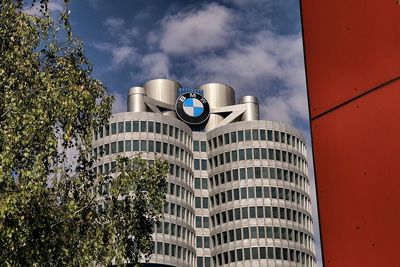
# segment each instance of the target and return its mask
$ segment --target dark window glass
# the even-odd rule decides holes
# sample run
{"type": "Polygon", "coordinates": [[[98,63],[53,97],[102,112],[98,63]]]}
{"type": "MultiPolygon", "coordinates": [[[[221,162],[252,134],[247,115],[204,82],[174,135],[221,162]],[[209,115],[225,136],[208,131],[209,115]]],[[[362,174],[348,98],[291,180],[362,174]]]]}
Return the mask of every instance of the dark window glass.
{"type": "Polygon", "coordinates": [[[109,136],[110,134],[110,125],[108,124],[104,126],[105,128],[104,127],[105,132],[105,136],[109,136]]]}
{"type": "Polygon", "coordinates": [[[239,179],[238,170],[239,169],[234,169],[232,172],[233,180],[236,181],[239,179]]]}
{"type": "Polygon", "coordinates": [[[209,217],[203,217],[203,227],[205,228],[209,228],[209,217]]]}
{"type": "Polygon", "coordinates": [[[156,144],[156,151],[157,153],[161,153],[161,142],[157,141],[156,144]]]}
{"type": "Polygon", "coordinates": [[[140,131],[142,132],[146,132],[147,130],[147,122],[145,121],[141,121],[140,124],[140,131]]]}
{"type": "Polygon", "coordinates": [[[124,141],[118,141],[118,152],[124,152],[124,141]]]}
{"type": "Polygon", "coordinates": [[[133,149],[131,150],[135,151],[139,151],[139,141],[137,140],[133,140],[133,149]]]}
{"type": "Polygon", "coordinates": [[[273,238],[273,236],[272,227],[269,227],[268,225],[267,230],[267,238],[273,238]]]}
{"type": "Polygon", "coordinates": [[[201,198],[199,197],[195,197],[195,208],[201,208],[201,198]]]}
{"type": "Polygon", "coordinates": [[[116,148],[116,142],[112,142],[111,145],[111,152],[112,154],[116,153],[117,149],[116,148]]]}
{"type": "Polygon", "coordinates": [[[200,170],[200,160],[198,159],[194,159],[194,169],[196,170],[200,170]]]}
{"type": "Polygon", "coordinates": [[[274,150],[272,149],[268,149],[268,157],[270,160],[274,160],[274,150]]]}
{"type": "Polygon", "coordinates": [[[258,248],[257,247],[253,247],[252,250],[252,258],[253,260],[258,259],[258,248]]]}
{"type": "Polygon", "coordinates": [[[116,134],[117,132],[117,127],[116,123],[112,123],[111,126],[111,134],[116,134]]]}
{"type": "Polygon", "coordinates": [[[197,256],[197,267],[203,267],[203,257],[197,256]]]}
{"type": "Polygon", "coordinates": [[[257,129],[253,129],[255,130],[252,130],[253,140],[258,140],[259,138],[259,133],[257,129]]]}
{"type": "Polygon", "coordinates": [[[204,237],[204,248],[210,248],[210,242],[209,237],[204,237]]]}
{"type": "Polygon", "coordinates": [[[264,187],[264,198],[269,198],[270,196],[270,194],[269,187],[264,187]]]}
{"type": "Polygon", "coordinates": [[[253,167],[248,167],[247,170],[247,178],[249,179],[253,179],[254,177],[254,172],[253,167]]]}
{"type": "Polygon", "coordinates": [[[267,149],[266,148],[262,148],[261,151],[261,158],[263,159],[267,159],[267,149]]]}
{"type": "Polygon", "coordinates": [[[231,132],[231,143],[233,143],[237,142],[236,137],[236,132],[231,132]]]}
{"type": "Polygon", "coordinates": [[[232,250],[228,253],[230,253],[230,259],[231,263],[235,262],[236,261],[235,256],[235,250],[232,250]]]}
{"type": "Polygon", "coordinates": [[[139,122],[137,121],[133,121],[132,124],[132,131],[134,132],[138,132],[139,130],[139,122]]]}
{"type": "Polygon", "coordinates": [[[240,208],[235,208],[234,212],[235,216],[235,220],[240,220],[240,208]]]}
{"type": "Polygon", "coordinates": [[[249,228],[243,228],[243,237],[244,241],[245,239],[249,239],[249,228]]]}
{"type": "Polygon", "coordinates": [[[265,207],[265,217],[267,218],[271,218],[271,211],[270,207],[265,207]]]}
{"type": "Polygon", "coordinates": [[[231,152],[225,152],[225,159],[226,163],[230,163],[231,162],[230,153],[231,152]]]}
{"type": "Polygon", "coordinates": [[[244,248],[244,259],[246,260],[250,260],[251,259],[250,254],[250,248],[244,248]]]}
{"type": "Polygon", "coordinates": [[[259,167],[255,167],[255,178],[261,178],[261,168],[259,167]]]}
{"type": "Polygon", "coordinates": [[[268,141],[273,141],[273,134],[272,130],[268,130],[267,133],[267,137],[268,141]]]}
{"type": "Polygon", "coordinates": [[[239,169],[240,175],[240,179],[246,179],[246,175],[245,170],[247,169],[243,168],[241,168],[239,169]]]}
{"type": "Polygon", "coordinates": [[[264,208],[260,206],[258,207],[257,208],[257,218],[263,218],[263,212],[264,208]]]}
{"type": "Polygon", "coordinates": [[[208,208],[208,198],[207,197],[203,197],[203,201],[202,199],[203,204],[203,208],[208,208]]]}
{"type": "Polygon", "coordinates": [[[243,259],[243,251],[242,253],[243,250],[242,249],[238,249],[236,250],[237,254],[237,261],[242,261],[243,259]]]}
{"type": "Polygon", "coordinates": [[[207,160],[203,159],[201,161],[201,169],[203,170],[207,170],[207,160]]]}
{"type": "Polygon", "coordinates": [[[275,142],[279,142],[280,141],[279,138],[279,132],[278,131],[274,131],[274,140],[275,142]]]}
{"type": "Polygon", "coordinates": [[[264,247],[260,247],[260,259],[266,259],[267,258],[266,255],[267,257],[266,252],[266,248],[264,247]]]}
{"type": "Polygon", "coordinates": [[[232,152],[231,150],[232,156],[232,162],[236,162],[238,158],[237,154],[237,150],[233,150],[232,152]]]}
{"type": "Polygon", "coordinates": [[[281,259],[281,248],[275,247],[275,258],[277,259],[281,259]]]}
{"type": "Polygon", "coordinates": [[[259,226],[258,229],[259,238],[265,238],[265,227],[261,226],[259,226]]]}
{"type": "Polygon", "coordinates": [[[256,211],[255,207],[251,207],[249,208],[250,212],[250,218],[256,218],[256,211]]]}
{"type": "Polygon", "coordinates": [[[242,210],[242,219],[247,219],[248,217],[248,211],[247,207],[243,207],[242,210]]]}
{"type": "Polygon", "coordinates": [[[202,141],[200,142],[201,146],[201,152],[206,152],[206,141],[202,141]]]}
{"type": "Polygon", "coordinates": [[[194,151],[199,151],[199,141],[193,141],[193,147],[194,151]]]}
{"type": "Polygon", "coordinates": [[[174,129],[174,127],[170,125],[169,126],[169,136],[172,137],[173,137],[174,129]]]}
{"type": "Polygon", "coordinates": [[[241,240],[242,238],[241,229],[237,229],[235,230],[236,234],[236,240],[241,240]]]}
{"type": "Polygon", "coordinates": [[[238,140],[239,142],[244,140],[243,131],[238,131],[238,140]]]}
{"type": "Polygon", "coordinates": [[[275,159],[279,161],[281,161],[281,153],[280,152],[282,151],[278,150],[275,150],[275,159]]]}
{"type": "Polygon", "coordinates": [[[125,151],[131,151],[131,140],[126,140],[125,143],[125,151]]]}
{"type": "Polygon", "coordinates": [[[196,246],[197,248],[201,248],[202,246],[203,237],[201,236],[197,236],[196,239],[196,246]]]}
{"type": "Polygon", "coordinates": [[[274,259],[274,248],[272,247],[268,247],[267,252],[268,250],[268,259],[274,259]]]}
{"type": "Polygon", "coordinates": [[[105,150],[105,155],[109,155],[110,153],[110,151],[109,144],[105,144],[104,146],[105,150]]]}
{"type": "Polygon", "coordinates": [[[244,149],[240,149],[239,152],[239,159],[240,161],[245,160],[245,156],[244,149]]]}
{"type": "Polygon", "coordinates": [[[202,187],[203,189],[207,189],[208,187],[208,179],[206,178],[202,178],[202,187]]]}
{"type": "Polygon", "coordinates": [[[254,198],[255,194],[254,193],[254,187],[248,187],[248,197],[250,198],[254,198]]]}
{"type": "Polygon", "coordinates": [[[278,218],[278,208],[277,207],[273,207],[272,210],[273,219],[274,218],[278,218]]]}
{"type": "Polygon", "coordinates": [[[250,233],[251,231],[251,237],[252,239],[256,239],[257,237],[257,227],[251,227],[250,233]]]}
{"type": "Polygon", "coordinates": [[[251,141],[251,130],[245,130],[245,140],[247,141],[251,141]]]}
{"type": "Polygon", "coordinates": [[[264,141],[265,139],[266,141],[266,131],[262,129],[260,131],[260,140],[264,141]]]}
{"type": "Polygon", "coordinates": [[[148,141],[148,151],[150,152],[154,152],[154,141],[148,141]]]}
{"type": "Polygon", "coordinates": [[[201,189],[200,178],[195,178],[195,189],[201,189]]]}
{"type": "Polygon", "coordinates": [[[242,200],[245,199],[247,199],[247,188],[241,188],[241,196],[242,200]]]}
{"type": "Polygon", "coordinates": [[[123,133],[124,131],[124,122],[118,122],[118,133],[123,133]]]}
{"type": "Polygon", "coordinates": [[[234,189],[234,200],[239,200],[239,189],[234,189]]]}
{"type": "Polygon", "coordinates": [[[260,159],[260,149],[259,148],[255,148],[253,153],[254,155],[254,159],[260,159]]]}
{"type": "Polygon", "coordinates": [[[127,132],[131,132],[132,130],[131,121],[126,121],[125,124],[125,131],[127,132]]]}
{"type": "Polygon", "coordinates": [[[247,148],[249,149],[246,149],[246,158],[247,160],[251,160],[253,157],[252,149],[251,148],[247,148]]]}
{"type": "Polygon", "coordinates": [[[229,135],[229,133],[225,133],[224,136],[224,140],[226,145],[229,144],[230,144],[229,135]]]}

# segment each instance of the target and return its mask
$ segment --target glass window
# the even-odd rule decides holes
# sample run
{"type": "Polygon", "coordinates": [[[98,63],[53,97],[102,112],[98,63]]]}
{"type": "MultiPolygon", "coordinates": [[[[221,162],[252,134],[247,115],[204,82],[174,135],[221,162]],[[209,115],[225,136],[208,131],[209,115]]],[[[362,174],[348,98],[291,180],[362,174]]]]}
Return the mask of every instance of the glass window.
{"type": "Polygon", "coordinates": [[[233,180],[236,181],[239,179],[238,170],[239,169],[233,169],[232,172],[233,180]]]}
{"type": "Polygon", "coordinates": [[[254,148],[254,153],[253,151],[254,157],[254,159],[260,159],[260,149],[258,148],[254,148]]]}
{"type": "Polygon", "coordinates": [[[139,140],[133,140],[133,149],[131,150],[135,151],[139,151],[139,140]]]}
{"type": "Polygon", "coordinates": [[[234,200],[239,200],[239,189],[237,188],[233,190],[234,194],[234,200]]]}
{"type": "Polygon", "coordinates": [[[243,131],[238,131],[238,140],[239,142],[244,140],[244,138],[243,131]]]}
{"type": "Polygon", "coordinates": [[[256,247],[252,247],[251,251],[252,249],[252,258],[253,260],[258,259],[258,248],[256,247]]]}
{"type": "Polygon", "coordinates": [[[265,238],[265,227],[263,226],[259,226],[258,229],[259,238],[265,238]]]}
{"type": "Polygon", "coordinates": [[[250,248],[244,248],[244,259],[246,260],[250,260],[251,259],[250,254],[250,248]]]}
{"type": "Polygon", "coordinates": [[[209,237],[204,237],[204,248],[210,248],[210,241],[209,237]]]}
{"type": "Polygon", "coordinates": [[[245,239],[249,239],[249,228],[243,228],[243,237],[244,241],[245,239]]]}
{"type": "Polygon", "coordinates": [[[235,208],[234,210],[235,220],[240,220],[240,208],[235,208]]]}
{"type": "Polygon", "coordinates": [[[203,208],[208,208],[208,198],[207,197],[203,197],[202,203],[203,201],[202,205],[203,203],[203,208]]]}
{"type": "Polygon", "coordinates": [[[236,250],[237,254],[237,261],[242,261],[243,260],[243,256],[242,251],[244,250],[240,249],[238,249],[236,250]]]}
{"type": "Polygon", "coordinates": [[[156,151],[157,153],[161,153],[161,142],[157,141],[156,142],[156,151]]]}
{"type": "Polygon", "coordinates": [[[199,197],[195,197],[195,208],[201,208],[201,198],[199,197]]]}
{"type": "Polygon", "coordinates": [[[253,167],[248,167],[247,170],[247,178],[249,179],[253,179],[254,177],[254,172],[253,167]]]}
{"type": "Polygon", "coordinates": [[[196,246],[197,248],[201,248],[202,246],[203,237],[201,236],[197,236],[196,239],[196,246]]]}
{"type": "Polygon", "coordinates": [[[279,132],[278,131],[274,131],[274,140],[275,142],[279,142],[279,132]]]}
{"type": "Polygon", "coordinates": [[[267,218],[271,218],[271,211],[270,207],[265,207],[265,217],[267,218]]]}
{"type": "Polygon", "coordinates": [[[199,151],[199,141],[193,141],[193,147],[194,151],[199,151]]]}
{"type": "Polygon", "coordinates": [[[209,228],[209,217],[203,217],[203,227],[205,228],[209,228]]]}
{"type": "Polygon", "coordinates": [[[138,132],[139,130],[139,122],[137,121],[133,121],[132,124],[132,131],[134,132],[138,132]]]}
{"type": "Polygon", "coordinates": [[[116,142],[112,142],[111,145],[111,152],[112,154],[116,153],[117,149],[116,148],[116,142]]]}
{"type": "Polygon", "coordinates": [[[267,238],[273,238],[273,236],[272,227],[267,226],[267,238]]]}
{"type": "Polygon", "coordinates": [[[154,131],[154,122],[148,122],[148,132],[153,133],[154,131]]]}
{"type": "Polygon", "coordinates": [[[200,170],[200,160],[198,159],[194,159],[194,169],[196,170],[200,170]]]}
{"type": "Polygon", "coordinates": [[[147,130],[147,122],[145,121],[141,121],[140,124],[140,131],[142,132],[146,132],[147,130]]]}
{"type": "Polygon", "coordinates": [[[273,247],[269,247],[267,248],[268,254],[268,259],[274,259],[274,248],[273,247]]]}
{"type": "Polygon", "coordinates": [[[247,219],[248,217],[248,211],[247,207],[243,207],[242,210],[242,219],[247,219]]]}
{"type": "Polygon", "coordinates": [[[108,124],[104,126],[105,134],[105,136],[109,136],[110,132],[110,128],[109,130],[110,126],[109,124],[108,124]]]}
{"type": "Polygon", "coordinates": [[[267,135],[268,141],[273,141],[273,134],[272,130],[267,130],[267,135]]]}
{"type": "Polygon", "coordinates": [[[266,141],[266,131],[262,129],[260,131],[260,140],[264,141],[265,139],[266,141]]]}
{"type": "Polygon", "coordinates": [[[250,229],[251,235],[252,240],[253,238],[256,239],[257,237],[257,227],[251,227],[251,231],[250,229]]]}
{"type": "Polygon", "coordinates": [[[197,256],[197,267],[203,267],[203,257],[197,256]]]}
{"type": "Polygon", "coordinates": [[[255,207],[251,207],[249,208],[250,212],[250,218],[256,218],[256,211],[255,207]]]}
{"type": "Polygon", "coordinates": [[[251,148],[247,148],[246,151],[246,158],[247,160],[251,160],[253,157],[252,149],[251,148]]]}
{"type": "Polygon", "coordinates": [[[236,143],[237,142],[236,137],[236,132],[231,132],[231,143],[236,143]]]}
{"type": "Polygon", "coordinates": [[[240,149],[239,152],[239,159],[240,161],[245,160],[245,156],[244,149],[240,149]]]}
{"type": "Polygon", "coordinates": [[[201,148],[201,152],[206,152],[206,141],[202,141],[200,142],[201,148]]]}
{"type": "Polygon", "coordinates": [[[266,259],[266,248],[264,247],[260,247],[260,259],[266,259]]]}
{"type": "Polygon", "coordinates": [[[202,187],[203,189],[207,189],[208,187],[208,179],[206,178],[202,178],[202,187]]]}
{"type": "Polygon", "coordinates": [[[241,229],[237,229],[235,230],[236,234],[236,240],[242,240],[242,238],[241,229]]]}
{"type": "Polygon", "coordinates": [[[207,170],[207,160],[203,159],[201,161],[201,169],[203,170],[207,170]]]}
{"type": "Polygon", "coordinates": [[[236,162],[238,157],[237,154],[237,150],[233,150],[232,152],[231,150],[232,156],[232,162],[236,162]]]}
{"type": "Polygon", "coordinates": [[[131,132],[132,130],[131,125],[131,121],[126,121],[125,124],[125,131],[127,132],[131,132]]]}
{"type": "Polygon", "coordinates": [[[148,140],[148,151],[150,152],[154,152],[154,141],[150,140],[149,142],[148,140]]]}
{"type": "Polygon", "coordinates": [[[123,133],[124,131],[124,122],[118,122],[118,133],[123,133]]]}
{"type": "Polygon", "coordinates": [[[160,134],[161,132],[161,123],[160,122],[156,122],[156,133],[160,134]]]}
{"type": "Polygon", "coordinates": [[[111,134],[116,134],[117,132],[117,127],[116,123],[112,123],[111,126],[111,134]]]}
{"type": "Polygon", "coordinates": [[[250,198],[254,198],[254,187],[248,187],[248,197],[250,198]]]}
{"type": "Polygon", "coordinates": [[[124,152],[124,141],[118,141],[118,152],[124,152]]]}
{"type": "Polygon", "coordinates": [[[225,145],[230,144],[229,135],[229,133],[225,133],[224,136],[225,145]]]}
{"type": "Polygon", "coordinates": [[[247,141],[251,141],[251,130],[245,130],[245,140],[247,141]]]}
{"type": "Polygon", "coordinates": [[[201,187],[200,178],[195,178],[195,189],[201,189],[201,187]]]}
{"type": "Polygon", "coordinates": [[[131,151],[131,140],[126,140],[125,143],[125,151],[131,151]]]}
{"type": "Polygon", "coordinates": [[[259,134],[258,129],[254,129],[253,128],[252,133],[253,140],[258,140],[259,138],[259,134]]]}

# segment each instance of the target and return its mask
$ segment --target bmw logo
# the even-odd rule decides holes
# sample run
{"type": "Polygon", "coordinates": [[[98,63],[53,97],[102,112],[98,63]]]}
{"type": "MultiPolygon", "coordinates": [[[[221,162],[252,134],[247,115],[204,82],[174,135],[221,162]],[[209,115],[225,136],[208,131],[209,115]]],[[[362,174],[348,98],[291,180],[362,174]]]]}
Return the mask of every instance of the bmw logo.
{"type": "Polygon", "coordinates": [[[196,93],[192,93],[188,92],[190,93],[185,93],[179,96],[176,102],[176,111],[179,118],[183,121],[187,123],[192,125],[196,125],[200,124],[204,122],[208,119],[210,112],[210,108],[208,103],[206,99],[201,95],[196,93]]]}

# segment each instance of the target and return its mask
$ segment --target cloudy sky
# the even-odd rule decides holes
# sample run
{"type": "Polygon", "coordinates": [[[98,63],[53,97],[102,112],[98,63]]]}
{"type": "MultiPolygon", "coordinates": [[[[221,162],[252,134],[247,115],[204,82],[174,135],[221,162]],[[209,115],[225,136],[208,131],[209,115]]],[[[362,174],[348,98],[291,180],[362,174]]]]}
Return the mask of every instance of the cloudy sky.
{"type": "MultiPolygon", "coordinates": [[[[94,76],[102,81],[116,97],[114,112],[125,112],[127,90],[133,86],[140,86],[147,80],[157,78],[169,78],[178,81],[185,87],[193,87],[210,82],[222,82],[234,87],[238,99],[241,95],[256,95],[261,103],[260,110],[262,119],[281,121],[292,125],[304,132],[308,140],[308,147],[311,152],[306,90],[299,5],[298,0],[221,0],[217,1],[183,0],[116,0],[112,1],[100,0],[74,0],[71,6],[71,17],[74,33],[84,41],[86,53],[94,67],[94,76]]],[[[316,228],[317,257],[320,262],[319,232],[316,228]]],[[[54,10],[60,10],[60,3],[56,1],[50,7],[54,10]]],[[[310,177],[313,179],[311,154],[309,151],[310,177]]],[[[314,204],[314,219],[316,209],[314,204]]],[[[319,226],[316,219],[315,226],[319,226]]]]}

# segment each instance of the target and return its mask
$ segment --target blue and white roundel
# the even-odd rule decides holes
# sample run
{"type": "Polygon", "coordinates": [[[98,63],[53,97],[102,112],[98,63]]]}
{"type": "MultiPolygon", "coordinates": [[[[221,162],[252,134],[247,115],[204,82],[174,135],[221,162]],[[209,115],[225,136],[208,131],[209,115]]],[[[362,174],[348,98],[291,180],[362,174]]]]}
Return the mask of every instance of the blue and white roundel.
{"type": "Polygon", "coordinates": [[[195,98],[187,98],[183,103],[183,109],[186,114],[192,117],[197,117],[201,116],[204,111],[204,107],[200,100],[199,100],[195,98]]]}

